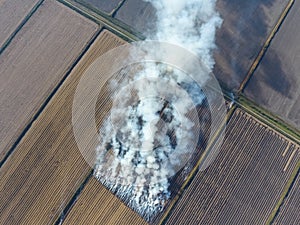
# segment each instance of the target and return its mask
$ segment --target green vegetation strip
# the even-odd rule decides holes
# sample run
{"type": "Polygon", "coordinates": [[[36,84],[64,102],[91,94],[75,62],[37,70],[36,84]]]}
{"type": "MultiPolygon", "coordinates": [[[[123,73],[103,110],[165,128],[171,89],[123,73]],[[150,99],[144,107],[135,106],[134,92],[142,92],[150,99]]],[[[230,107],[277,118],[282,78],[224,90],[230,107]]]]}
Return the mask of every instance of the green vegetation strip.
{"type": "Polygon", "coordinates": [[[263,57],[271,42],[275,35],[278,31],[283,22],[291,8],[295,1],[296,0],[290,0],[289,2],[283,11],[277,22],[271,32],[264,44],[263,47],[254,61],[251,66],[246,76],[243,81],[242,81],[238,90],[238,94],[240,94],[242,92],[258,66],[263,57]]]}
{"type": "Polygon", "coordinates": [[[274,115],[268,111],[262,108],[255,103],[248,99],[243,95],[240,95],[237,100],[237,105],[238,105],[243,109],[256,118],[264,123],[291,140],[291,141],[295,142],[300,145],[300,133],[297,129],[292,127],[281,119],[274,115]]]}
{"type": "Polygon", "coordinates": [[[300,166],[300,161],[299,161],[296,166],[283,191],[278,202],[277,203],[269,217],[266,223],[266,225],[272,225],[276,217],[276,214],[277,216],[280,209],[280,208],[284,202],[284,201],[288,195],[293,186],[294,182],[299,174],[300,166]]]}

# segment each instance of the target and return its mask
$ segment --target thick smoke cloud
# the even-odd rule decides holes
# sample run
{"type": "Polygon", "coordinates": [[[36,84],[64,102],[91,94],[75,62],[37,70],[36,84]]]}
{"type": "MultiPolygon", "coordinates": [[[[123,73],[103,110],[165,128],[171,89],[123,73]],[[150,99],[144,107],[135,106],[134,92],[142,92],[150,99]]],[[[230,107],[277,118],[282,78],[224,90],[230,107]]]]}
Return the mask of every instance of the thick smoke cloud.
{"type": "Polygon", "coordinates": [[[210,69],[212,69],[215,63],[213,58],[212,51],[215,47],[215,33],[217,28],[221,26],[222,20],[217,12],[215,8],[216,0],[191,0],[187,1],[175,0],[145,0],[152,4],[157,10],[157,33],[153,35],[153,39],[179,45],[197,54],[210,69]]]}
{"type": "MultiPolygon", "coordinates": [[[[144,63],[138,69],[128,70],[126,76],[121,79],[115,79],[110,82],[110,89],[115,90],[112,95],[113,105],[109,115],[100,128],[100,143],[97,149],[97,158],[95,170],[95,177],[125,201],[131,207],[145,217],[149,219],[162,209],[170,197],[169,184],[169,178],[175,174],[186,162],[194,149],[193,145],[198,138],[195,105],[200,105],[203,101],[205,96],[200,87],[186,74],[178,70],[159,63],[144,63]]],[[[188,1],[176,0],[147,0],[157,9],[157,32],[149,38],[178,45],[196,53],[211,72],[214,65],[212,51],[215,47],[215,31],[221,25],[222,21],[215,9],[215,0],[192,0],[188,1]]],[[[201,74],[203,84],[209,76],[201,74]]],[[[161,55],[169,53],[159,51],[155,53],[161,55]]],[[[134,57],[134,51],[130,57],[134,57]]]]}

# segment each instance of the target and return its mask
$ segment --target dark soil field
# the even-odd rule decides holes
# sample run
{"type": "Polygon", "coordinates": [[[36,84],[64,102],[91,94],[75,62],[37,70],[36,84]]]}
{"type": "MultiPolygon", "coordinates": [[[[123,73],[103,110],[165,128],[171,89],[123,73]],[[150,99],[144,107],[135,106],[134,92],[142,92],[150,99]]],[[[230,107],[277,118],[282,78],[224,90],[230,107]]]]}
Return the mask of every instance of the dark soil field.
{"type": "Polygon", "coordinates": [[[219,0],[217,3],[217,7],[223,20],[222,26],[217,34],[216,43],[218,49],[215,54],[216,62],[214,73],[222,85],[224,87],[231,90],[238,88],[241,82],[245,77],[254,59],[255,59],[272,29],[275,25],[285,7],[289,1],[287,0],[253,0],[249,1],[227,0],[219,0]]]}
{"type": "Polygon", "coordinates": [[[142,1],[143,0],[127,0],[123,5],[118,11],[115,16],[115,17],[133,28],[137,31],[145,35],[146,37],[150,32],[150,34],[155,31],[156,13],[156,12],[151,3],[142,1]]]}
{"type": "Polygon", "coordinates": [[[300,68],[300,47],[299,43],[300,37],[300,25],[299,21],[300,17],[300,2],[296,0],[293,6],[282,26],[276,35],[261,63],[246,87],[245,91],[245,95],[263,107],[278,115],[284,120],[300,130],[300,78],[299,74],[300,68]]]}

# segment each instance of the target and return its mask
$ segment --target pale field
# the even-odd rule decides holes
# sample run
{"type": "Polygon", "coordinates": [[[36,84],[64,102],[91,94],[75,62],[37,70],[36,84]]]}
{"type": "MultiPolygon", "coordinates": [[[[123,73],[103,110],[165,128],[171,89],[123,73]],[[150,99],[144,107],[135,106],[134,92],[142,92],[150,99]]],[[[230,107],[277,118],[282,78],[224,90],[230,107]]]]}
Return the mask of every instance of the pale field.
{"type": "Polygon", "coordinates": [[[22,22],[34,7],[39,1],[40,0],[21,0],[23,1],[15,0],[0,0],[0,48],[2,47],[5,42],[13,33],[16,29],[22,22]]]}
{"type": "Polygon", "coordinates": [[[30,123],[34,116],[54,89],[64,77],[69,69],[94,35],[99,26],[89,21],[65,6],[53,0],[46,0],[38,10],[34,14],[16,36],[10,44],[0,56],[0,128],[0,162],[4,158],[24,129],[30,123]]]}

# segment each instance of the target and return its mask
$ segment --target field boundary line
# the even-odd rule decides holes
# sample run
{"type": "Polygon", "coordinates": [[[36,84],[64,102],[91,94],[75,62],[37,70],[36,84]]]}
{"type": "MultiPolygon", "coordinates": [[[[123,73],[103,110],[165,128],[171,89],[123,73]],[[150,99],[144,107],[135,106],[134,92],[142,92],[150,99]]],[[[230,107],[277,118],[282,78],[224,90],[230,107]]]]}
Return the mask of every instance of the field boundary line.
{"type": "Polygon", "coordinates": [[[238,95],[243,92],[247,84],[253,75],[258,66],[263,58],[271,43],[276,34],[283,23],[293,5],[294,5],[295,0],[290,0],[286,7],[285,7],[278,20],[271,32],[264,43],[262,48],[257,56],[253,62],[246,76],[241,83],[239,88],[238,91],[238,95]]]}
{"type": "Polygon", "coordinates": [[[285,150],[282,155],[282,157],[286,157],[285,156],[288,152],[289,148],[290,150],[291,142],[288,142],[288,144],[285,150]]]}
{"type": "Polygon", "coordinates": [[[37,10],[42,4],[45,0],[39,0],[35,5],[25,17],[17,27],[14,31],[8,38],[0,48],[0,56],[6,48],[7,48],[14,38],[19,32],[28,21],[31,17],[37,10]]]}
{"type": "Polygon", "coordinates": [[[283,170],[285,173],[286,171],[293,159],[293,158],[297,152],[298,151],[296,145],[295,148],[293,152],[291,154],[283,170]]]}
{"type": "Polygon", "coordinates": [[[69,67],[58,83],[53,89],[51,92],[41,105],[37,111],[33,116],[31,120],[29,120],[27,124],[12,146],[8,151],[4,157],[0,162],[0,170],[4,164],[10,156],[14,151],[18,145],[25,136],[28,131],[29,131],[33,124],[41,114],[44,110],[48,104],[53,98],[57,92],[63,84],[74,68],[96,39],[104,28],[100,26],[88,42],[83,48],[83,49],[78,56],[74,61],[69,67]]]}

